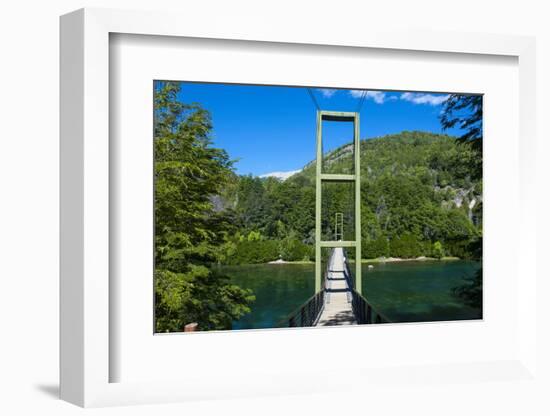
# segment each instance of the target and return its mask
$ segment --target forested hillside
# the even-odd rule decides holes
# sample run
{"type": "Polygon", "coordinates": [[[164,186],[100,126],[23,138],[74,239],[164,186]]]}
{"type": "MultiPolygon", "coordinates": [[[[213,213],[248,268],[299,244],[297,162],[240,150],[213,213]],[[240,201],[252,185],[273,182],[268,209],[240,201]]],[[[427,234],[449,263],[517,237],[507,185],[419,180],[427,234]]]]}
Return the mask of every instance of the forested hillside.
{"type": "MultiPolygon", "coordinates": [[[[361,141],[361,213],[363,258],[392,257],[408,258],[422,256],[440,257],[451,256],[466,258],[474,256],[481,235],[482,217],[482,178],[480,153],[469,145],[449,136],[406,131],[399,134],[361,141]]],[[[219,262],[233,264],[263,262],[280,258],[287,260],[313,260],[315,209],[315,162],[311,162],[299,173],[284,181],[278,179],[236,175],[222,194],[214,199],[218,211],[233,212],[235,230],[220,250],[219,262]]],[[[323,238],[332,239],[334,227],[334,214],[341,211],[344,215],[344,239],[352,239],[353,221],[353,187],[341,184],[323,185],[323,238]]],[[[352,146],[346,145],[325,154],[323,170],[328,173],[352,173],[353,161],[352,146]]]]}

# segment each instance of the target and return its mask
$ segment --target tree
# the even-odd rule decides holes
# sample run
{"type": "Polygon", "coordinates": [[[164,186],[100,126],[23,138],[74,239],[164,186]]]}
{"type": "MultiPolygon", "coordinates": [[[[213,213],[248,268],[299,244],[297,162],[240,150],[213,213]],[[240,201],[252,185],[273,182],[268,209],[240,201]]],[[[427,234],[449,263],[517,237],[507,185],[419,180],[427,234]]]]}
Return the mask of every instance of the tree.
{"type": "Polygon", "coordinates": [[[373,240],[364,240],[362,243],[362,257],[364,258],[371,259],[381,257],[387,257],[389,254],[389,245],[388,241],[386,237],[382,235],[373,240]]]}
{"type": "MultiPolygon", "coordinates": [[[[481,178],[482,174],[482,164],[481,159],[483,131],[482,132],[483,100],[482,95],[467,95],[451,94],[445,103],[440,119],[443,128],[446,129],[457,126],[466,131],[460,138],[463,141],[470,144],[479,154],[478,163],[474,165],[473,171],[476,178],[481,178]]],[[[482,269],[480,269],[472,279],[463,285],[454,288],[453,293],[471,306],[482,307],[482,269]]],[[[481,237],[478,244],[481,246],[481,237]]]]}
{"type": "Polygon", "coordinates": [[[412,258],[417,257],[421,255],[421,247],[415,235],[408,233],[406,233],[401,236],[393,239],[390,242],[390,255],[394,257],[407,258],[412,258]]]}
{"type": "Polygon", "coordinates": [[[475,147],[481,149],[482,143],[482,135],[483,95],[450,94],[448,99],[444,102],[442,112],[440,116],[440,121],[443,128],[446,129],[458,127],[465,131],[460,140],[470,143],[475,147]]]}
{"type": "Polygon", "coordinates": [[[262,237],[260,232],[258,231],[250,231],[250,232],[247,237],[247,241],[252,242],[256,241],[260,241],[262,237]]]}
{"type": "Polygon", "coordinates": [[[200,329],[230,329],[232,321],[250,311],[249,305],[255,299],[251,292],[230,284],[229,279],[215,272],[210,265],[216,261],[228,234],[234,231],[233,213],[227,210],[219,211],[214,209],[213,197],[220,194],[232,175],[232,164],[225,151],[212,147],[209,135],[212,127],[209,113],[198,105],[181,103],[178,98],[179,83],[157,82],[155,86],[154,149],[155,161],[155,311],[157,332],[180,331],[186,323],[197,322],[200,329]]]}
{"type": "Polygon", "coordinates": [[[307,261],[311,260],[314,256],[314,251],[313,246],[307,245],[298,239],[295,232],[292,232],[280,242],[279,251],[280,249],[280,256],[283,260],[290,261],[307,261]]]}
{"type": "Polygon", "coordinates": [[[436,241],[433,246],[433,256],[438,259],[441,259],[444,255],[443,245],[442,245],[440,241],[436,241]]]}
{"type": "Polygon", "coordinates": [[[259,230],[264,232],[266,227],[269,223],[267,219],[269,218],[269,207],[265,189],[261,178],[251,176],[252,175],[240,176],[236,198],[236,209],[239,219],[245,230],[259,230]]]}
{"type": "Polygon", "coordinates": [[[278,259],[280,252],[278,241],[270,239],[253,241],[245,240],[237,242],[235,250],[232,255],[226,259],[226,263],[235,265],[246,264],[253,264],[264,263],[278,259]]]}

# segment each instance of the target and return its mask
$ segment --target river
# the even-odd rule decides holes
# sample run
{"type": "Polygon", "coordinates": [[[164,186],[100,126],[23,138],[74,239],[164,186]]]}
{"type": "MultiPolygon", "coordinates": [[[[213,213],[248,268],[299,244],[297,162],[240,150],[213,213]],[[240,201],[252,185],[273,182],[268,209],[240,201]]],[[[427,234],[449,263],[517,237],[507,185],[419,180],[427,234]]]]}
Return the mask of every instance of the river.
{"type": "MultiPolygon", "coordinates": [[[[394,322],[406,322],[481,319],[481,310],[466,305],[452,295],[451,291],[453,287],[463,284],[465,278],[473,275],[480,266],[479,262],[455,260],[453,261],[419,261],[384,263],[374,264],[372,268],[363,264],[363,294],[372,305],[394,322]]],[[[304,303],[314,293],[314,264],[262,264],[258,265],[224,266],[220,269],[230,277],[232,282],[240,287],[252,289],[256,297],[250,313],[233,323],[233,329],[276,328],[284,318],[304,303]]]]}

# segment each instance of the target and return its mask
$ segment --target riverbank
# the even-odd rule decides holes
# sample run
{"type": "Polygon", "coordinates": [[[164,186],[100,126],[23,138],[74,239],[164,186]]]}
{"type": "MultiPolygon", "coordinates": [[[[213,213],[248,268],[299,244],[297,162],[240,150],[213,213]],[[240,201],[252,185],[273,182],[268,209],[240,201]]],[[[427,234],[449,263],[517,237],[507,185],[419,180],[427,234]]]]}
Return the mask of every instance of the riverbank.
{"type": "Polygon", "coordinates": [[[394,257],[369,259],[362,259],[361,262],[364,263],[384,263],[399,262],[422,261],[451,261],[462,260],[458,257],[454,257],[450,256],[443,257],[439,259],[431,257],[421,256],[414,258],[398,258],[394,257]]]}
{"type": "MultiPolygon", "coordinates": [[[[363,259],[362,258],[361,263],[389,263],[396,262],[427,261],[451,261],[462,260],[458,257],[447,256],[440,259],[431,257],[422,256],[414,258],[405,258],[389,257],[385,258],[363,259]]],[[[309,261],[304,260],[298,261],[287,261],[280,259],[279,260],[271,261],[266,264],[314,264],[314,261],[309,261]]]]}
{"type": "Polygon", "coordinates": [[[266,264],[313,264],[316,262],[308,260],[291,261],[287,261],[280,259],[279,260],[271,261],[266,264]]]}

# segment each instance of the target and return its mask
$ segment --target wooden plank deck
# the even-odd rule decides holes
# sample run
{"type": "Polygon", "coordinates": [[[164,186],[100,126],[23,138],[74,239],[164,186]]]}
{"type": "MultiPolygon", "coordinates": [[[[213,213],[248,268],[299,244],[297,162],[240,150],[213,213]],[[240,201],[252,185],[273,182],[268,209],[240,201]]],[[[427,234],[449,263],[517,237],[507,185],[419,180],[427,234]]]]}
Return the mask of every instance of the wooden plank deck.
{"type": "Polygon", "coordinates": [[[344,272],[345,269],[343,248],[339,248],[334,248],[334,252],[329,267],[327,282],[327,288],[325,296],[325,305],[316,325],[317,326],[358,325],[352,309],[352,298],[351,289],[348,285],[344,272]]]}

